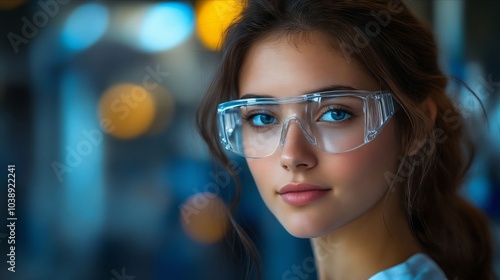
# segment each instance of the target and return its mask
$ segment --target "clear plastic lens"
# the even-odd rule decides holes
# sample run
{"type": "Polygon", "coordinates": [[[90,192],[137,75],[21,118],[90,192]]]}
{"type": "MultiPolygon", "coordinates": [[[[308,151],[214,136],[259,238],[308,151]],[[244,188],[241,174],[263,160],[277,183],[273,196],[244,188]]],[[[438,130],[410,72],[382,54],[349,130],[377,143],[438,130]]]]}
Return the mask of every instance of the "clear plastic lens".
{"type": "Polygon", "coordinates": [[[341,92],[340,91],[313,94],[290,98],[262,99],[258,98],[232,101],[219,105],[219,129],[222,143],[226,149],[230,150],[239,155],[250,158],[261,158],[273,154],[277,147],[284,144],[289,127],[295,124],[299,127],[309,142],[325,152],[334,153],[346,152],[357,148],[372,140],[381,130],[394,112],[392,97],[389,92],[373,92],[357,91],[341,92]]]}

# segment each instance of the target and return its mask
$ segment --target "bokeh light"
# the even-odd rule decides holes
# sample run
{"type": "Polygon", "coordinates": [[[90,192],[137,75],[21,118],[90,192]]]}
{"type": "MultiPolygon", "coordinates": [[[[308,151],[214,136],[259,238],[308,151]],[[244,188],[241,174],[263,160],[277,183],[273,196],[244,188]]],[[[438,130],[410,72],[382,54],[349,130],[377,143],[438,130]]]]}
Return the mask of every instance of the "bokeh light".
{"type": "Polygon", "coordinates": [[[26,0],[1,0],[0,3],[0,10],[9,10],[14,9],[26,3],[26,0]]]}
{"type": "Polygon", "coordinates": [[[83,5],[74,10],[72,14],[68,18],[64,26],[62,33],[62,43],[69,49],[75,51],[80,51],[89,47],[98,41],[104,34],[108,27],[109,21],[109,16],[108,9],[103,5],[91,3],[83,5]]]}
{"type": "Polygon", "coordinates": [[[243,4],[242,1],[230,0],[221,0],[207,1],[199,0],[197,6],[197,34],[204,46],[211,50],[218,50],[222,43],[222,38],[223,34],[232,21],[240,14],[243,8],[243,4]]]}
{"type": "Polygon", "coordinates": [[[227,209],[223,201],[212,193],[204,192],[206,193],[198,193],[190,197],[186,201],[181,207],[180,217],[181,223],[186,234],[194,240],[200,243],[207,244],[216,242],[224,236],[229,227],[229,221],[227,213],[227,209]]]}
{"type": "Polygon", "coordinates": [[[155,117],[156,109],[154,99],[151,93],[141,86],[133,84],[118,84],[105,91],[102,96],[99,102],[99,111],[102,129],[112,136],[122,139],[131,139],[139,136],[145,133],[151,126],[155,117]]]}
{"type": "Polygon", "coordinates": [[[145,15],[143,20],[138,42],[139,44],[139,48],[145,51],[150,52],[164,51],[174,47],[186,40],[192,33],[194,29],[194,12],[191,6],[187,4],[178,2],[170,2],[155,5],[148,10],[145,15]]]}

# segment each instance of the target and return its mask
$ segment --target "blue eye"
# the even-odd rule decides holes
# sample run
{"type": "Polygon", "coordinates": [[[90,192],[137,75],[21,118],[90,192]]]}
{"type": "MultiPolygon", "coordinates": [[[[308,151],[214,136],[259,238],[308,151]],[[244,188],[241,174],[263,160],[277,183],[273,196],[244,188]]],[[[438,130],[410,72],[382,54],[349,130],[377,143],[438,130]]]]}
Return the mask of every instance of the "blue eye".
{"type": "Polygon", "coordinates": [[[253,116],[252,115],[251,120],[252,124],[256,126],[264,126],[276,123],[277,121],[275,118],[270,115],[266,114],[257,114],[253,116]]]}
{"type": "Polygon", "coordinates": [[[344,110],[336,109],[330,109],[324,113],[321,117],[320,119],[321,121],[332,122],[340,122],[349,119],[351,116],[352,115],[344,110]]]}

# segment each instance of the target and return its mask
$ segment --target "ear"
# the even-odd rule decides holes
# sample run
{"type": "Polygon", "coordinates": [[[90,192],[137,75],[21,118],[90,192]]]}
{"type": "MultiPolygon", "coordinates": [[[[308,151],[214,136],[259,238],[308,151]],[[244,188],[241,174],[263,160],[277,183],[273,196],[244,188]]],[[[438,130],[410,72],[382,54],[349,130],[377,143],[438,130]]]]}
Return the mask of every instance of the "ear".
{"type": "Polygon", "coordinates": [[[433,127],[435,123],[437,115],[437,111],[438,111],[437,105],[432,98],[428,97],[421,103],[421,105],[422,107],[430,121],[433,127]]]}
{"type": "MultiPolygon", "coordinates": [[[[430,125],[429,129],[433,128],[436,121],[437,113],[438,110],[437,105],[432,98],[428,97],[425,100],[420,103],[420,105],[425,113],[428,119],[429,123],[425,125],[430,125]]],[[[414,139],[412,142],[408,155],[411,156],[415,155],[422,147],[426,142],[429,139],[414,139]]]]}

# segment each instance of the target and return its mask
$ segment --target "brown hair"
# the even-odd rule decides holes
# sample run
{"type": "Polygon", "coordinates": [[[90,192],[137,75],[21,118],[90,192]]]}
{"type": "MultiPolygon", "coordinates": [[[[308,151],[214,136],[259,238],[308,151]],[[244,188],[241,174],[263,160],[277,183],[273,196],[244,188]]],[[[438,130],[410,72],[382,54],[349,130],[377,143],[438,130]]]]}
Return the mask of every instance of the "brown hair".
{"type": "MultiPolygon", "coordinates": [[[[289,36],[316,31],[322,32],[330,38],[334,48],[343,54],[345,58],[360,63],[381,83],[381,88],[391,91],[402,107],[394,117],[400,141],[400,163],[396,174],[389,173],[385,175],[392,187],[403,187],[401,202],[404,206],[414,236],[426,254],[433,258],[444,271],[449,279],[493,279],[492,264],[492,244],[486,216],[458,194],[458,190],[472,161],[474,153],[473,145],[463,130],[463,118],[444,91],[449,80],[438,67],[436,44],[430,29],[414,16],[403,3],[395,0],[389,1],[263,0],[249,0],[241,16],[228,28],[222,50],[222,61],[198,111],[197,120],[198,128],[215,158],[225,165],[230,164],[218,140],[216,117],[217,104],[237,98],[239,71],[248,50],[256,42],[269,35],[275,34],[289,36]],[[421,103],[430,99],[437,105],[437,116],[435,121],[430,118],[421,103]]],[[[251,245],[248,249],[253,256],[258,255],[251,245]]],[[[245,244],[251,244],[245,237],[245,244]]]]}

